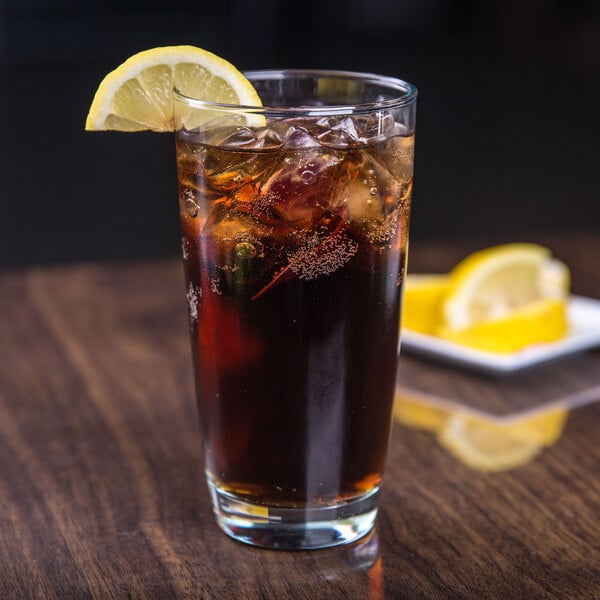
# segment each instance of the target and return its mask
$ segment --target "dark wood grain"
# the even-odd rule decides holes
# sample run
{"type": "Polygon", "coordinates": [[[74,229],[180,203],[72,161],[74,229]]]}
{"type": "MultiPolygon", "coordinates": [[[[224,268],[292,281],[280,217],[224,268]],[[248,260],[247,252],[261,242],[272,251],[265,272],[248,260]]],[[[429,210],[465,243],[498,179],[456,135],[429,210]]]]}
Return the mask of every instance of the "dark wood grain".
{"type": "MultiPolygon", "coordinates": [[[[226,538],[213,523],[202,471],[202,460],[193,393],[182,271],[176,261],[118,265],[89,265],[0,273],[0,598],[158,598],[307,598],[600,598],[600,402],[572,412],[560,441],[524,467],[499,474],[480,474],[457,462],[426,432],[395,425],[377,532],[362,543],[324,551],[289,553],[253,549],[226,538]]],[[[600,237],[588,235],[550,239],[554,251],[571,264],[575,291],[600,297],[599,273],[600,237]]],[[[469,243],[413,246],[411,264],[416,270],[445,270],[474,247],[469,243]]],[[[544,388],[544,377],[539,377],[540,394],[544,388]]]]}

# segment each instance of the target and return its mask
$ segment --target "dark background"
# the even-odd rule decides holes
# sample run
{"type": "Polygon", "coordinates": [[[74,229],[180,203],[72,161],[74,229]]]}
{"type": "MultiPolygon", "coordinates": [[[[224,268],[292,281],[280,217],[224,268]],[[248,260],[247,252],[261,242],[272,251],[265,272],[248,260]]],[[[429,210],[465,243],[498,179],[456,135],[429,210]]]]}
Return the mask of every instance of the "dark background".
{"type": "Polygon", "coordinates": [[[419,87],[416,172],[412,232],[413,240],[475,236],[492,239],[499,235],[525,239],[529,232],[599,230],[600,38],[600,3],[589,1],[525,0],[521,2],[450,0],[277,0],[152,1],[0,0],[0,95],[2,122],[0,169],[0,267],[96,259],[117,259],[175,255],[179,250],[174,145],[171,134],[84,133],[84,121],[96,87],[104,75],[136,51],[156,46],[188,43],[209,49],[242,68],[305,67],[371,71],[404,78],[419,87]]]}

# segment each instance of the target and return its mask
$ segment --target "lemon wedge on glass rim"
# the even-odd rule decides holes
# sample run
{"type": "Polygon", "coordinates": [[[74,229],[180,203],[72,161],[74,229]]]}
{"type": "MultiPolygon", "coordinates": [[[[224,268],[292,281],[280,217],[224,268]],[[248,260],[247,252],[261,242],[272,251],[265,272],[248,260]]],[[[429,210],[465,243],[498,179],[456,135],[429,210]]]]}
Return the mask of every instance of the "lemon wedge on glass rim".
{"type": "Polygon", "coordinates": [[[515,243],[490,248],[471,254],[452,270],[441,309],[442,325],[436,334],[440,337],[464,345],[494,352],[513,352],[533,343],[554,341],[564,336],[567,330],[566,303],[570,281],[568,267],[552,257],[548,249],[535,244],[515,243]]]}
{"type": "MultiPolygon", "coordinates": [[[[262,106],[260,98],[251,83],[238,69],[225,60],[205,50],[191,46],[170,46],[150,49],[135,54],[106,76],[98,87],[86,120],[86,131],[110,130],[130,132],[148,130],[159,132],[174,131],[176,127],[174,112],[173,91],[174,87],[186,96],[211,102],[258,107],[262,106]]],[[[261,115],[250,115],[251,124],[259,126],[264,122],[261,115]]]]}

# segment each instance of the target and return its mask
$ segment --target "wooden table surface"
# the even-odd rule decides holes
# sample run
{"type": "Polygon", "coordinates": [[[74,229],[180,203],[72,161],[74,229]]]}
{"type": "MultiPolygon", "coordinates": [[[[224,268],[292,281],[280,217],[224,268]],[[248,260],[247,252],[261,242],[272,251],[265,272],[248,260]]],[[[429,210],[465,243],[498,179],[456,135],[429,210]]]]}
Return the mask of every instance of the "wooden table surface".
{"type": "MultiPolygon", "coordinates": [[[[0,273],[0,598],[216,598],[221,599],[314,598],[600,598],[600,402],[572,411],[560,441],[523,467],[498,473],[479,473],[458,462],[427,432],[395,423],[376,533],[363,542],[335,549],[295,553],[255,549],[228,539],[213,523],[205,484],[192,383],[182,270],[176,260],[118,265],[101,263],[0,273]]],[[[600,298],[600,237],[584,234],[542,239],[571,266],[574,292],[600,298]]],[[[445,271],[481,241],[412,245],[411,270],[445,271]]],[[[540,394],[544,388],[545,367],[539,373],[540,394]]]]}

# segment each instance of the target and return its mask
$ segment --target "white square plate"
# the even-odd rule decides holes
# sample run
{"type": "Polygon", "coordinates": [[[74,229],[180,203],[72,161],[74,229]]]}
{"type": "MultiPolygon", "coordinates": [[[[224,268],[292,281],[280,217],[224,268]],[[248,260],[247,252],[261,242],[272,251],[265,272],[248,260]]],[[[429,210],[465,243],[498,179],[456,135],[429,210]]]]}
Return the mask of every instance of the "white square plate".
{"type": "Polygon", "coordinates": [[[500,375],[506,375],[569,356],[600,345],[600,301],[580,296],[571,296],[568,307],[569,332],[563,339],[556,342],[532,346],[517,352],[509,354],[494,353],[473,349],[428,335],[406,329],[401,332],[402,350],[408,352],[434,358],[444,362],[454,364],[475,370],[500,375]]]}

